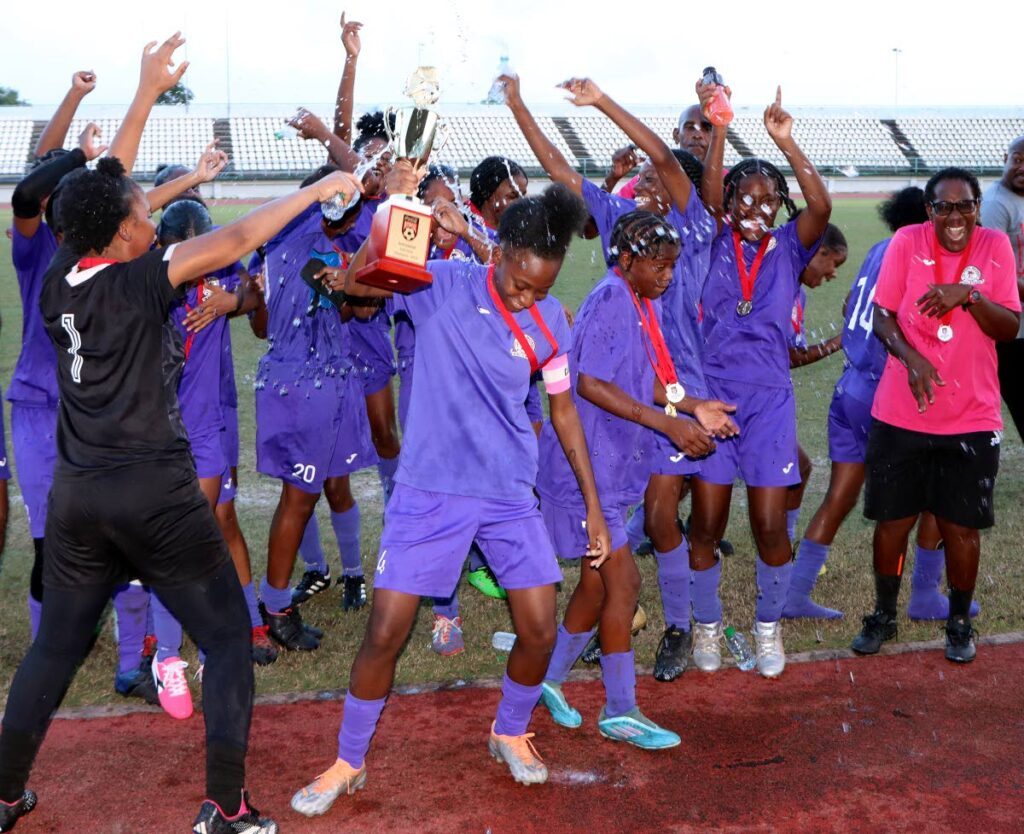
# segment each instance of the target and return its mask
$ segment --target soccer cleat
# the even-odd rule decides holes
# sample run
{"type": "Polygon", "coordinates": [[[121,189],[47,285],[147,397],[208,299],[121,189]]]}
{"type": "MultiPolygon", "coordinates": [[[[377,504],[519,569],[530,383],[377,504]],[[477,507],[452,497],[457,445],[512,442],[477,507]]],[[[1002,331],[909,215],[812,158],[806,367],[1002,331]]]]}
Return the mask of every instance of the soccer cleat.
{"type": "Polygon", "coordinates": [[[600,641],[597,633],[595,632],[582,653],[581,658],[585,663],[592,664],[596,664],[600,662],[601,654],[600,641]]]}
{"type": "Polygon", "coordinates": [[[161,663],[154,655],[152,666],[152,675],[160,705],[167,714],[173,718],[180,720],[188,719],[193,714],[193,702],[184,671],[188,664],[177,657],[170,657],[161,663]]]}
{"type": "Polygon", "coordinates": [[[645,611],[641,605],[637,604],[631,624],[631,634],[635,636],[647,627],[648,619],[645,611]]]}
{"type": "Polygon", "coordinates": [[[712,623],[695,623],[693,629],[693,649],[692,654],[694,663],[698,669],[707,672],[717,671],[721,666],[721,642],[723,633],[722,622],[712,623]]]}
{"type": "Polygon", "coordinates": [[[492,571],[486,565],[476,570],[470,571],[467,575],[467,580],[469,584],[486,596],[494,599],[503,600],[507,599],[507,593],[498,583],[492,571]]]}
{"type": "Polygon", "coordinates": [[[251,654],[253,662],[260,666],[266,666],[276,662],[278,651],[269,638],[269,629],[267,625],[253,626],[251,634],[251,654]]]}
{"type": "Polygon", "coordinates": [[[598,728],[601,735],[613,741],[621,741],[646,750],[658,750],[672,748],[682,743],[680,737],[675,733],[660,727],[641,713],[637,706],[627,713],[614,717],[607,718],[603,707],[598,722],[598,728]]]}
{"type": "Polygon", "coordinates": [[[461,627],[461,616],[451,619],[435,613],[432,634],[431,647],[433,651],[442,656],[449,657],[461,653],[464,649],[464,642],[461,627]]]}
{"type": "Polygon", "coordinates": [[[131,672],[123,673],[117,673],[115,677],[115,691],[124,697],[131,697],[142,698],[146,703],[155,705],[160,703],[151,669],[151,660],[143,658],[139,667],[131,672]]]}
{"type": "Polygon", "coordinates": [[[976,655],[975,633],[969,618],[960,616],[950,618],[947,622],[945,627],[946,637],[945,656],[947,660],[957,663],[967,663],[973,661],[976,655]]]}
{"type": "Polygon", "coordinates": [[[654,555],[654,547],[650,537],[645,537],[639,544],[634,552],[636,556],[643,557],[648,557],[654,555]]]}
{"type": "Polygon", "coordinates": [[[357,610],[363,607],[367,604],[367,599],[364,576],[344,576],[339,580],[339,584],[343,584],[343,595],[341,603],[342,611],[357,610]]]}
{"type": "Polygon", "coordinates": [[[541,702],[549,711],[554,722],[560,726],[571,729],[579,728],[582,723],[582,718],[580,713],[568,703],[564,695],[560,684],[544,680],[542,684],[541,702]]]}
{"type": "Polygon", "coordinates": [[[291,591],[292,606],[300,605],[313,597],[329,588],[331,583],[331,575],[329,565],[324,572],[312,569],[307,569],[299,582],[291,591]]]}
{"type": "Polygon", "coordinates": [[[276,642],[287,650],[312,651],[319,648],[319,637],[314,635],[313,630],[305,627],[298,608],[293,606],[278,613],[271,612],[264,609],[265,620],[268,626],[268,634],[276,642]]]}
{"type": "Polygon", "coordinates": [[[664,632],[657,649],[653,675],[656,680],[664,682],[671,682],[681,676],[685,671],[692,641],[691,632],[680,629],[673,625],[669,625],[664,632]]]}
{"type": "Polygon", "coordinates": [[[735,547],[729,540],[721,539],[718,543],[716,550],[719,556],[730,557],[735,554],[735,547]]]}
{"type": "Polygon", "coordinates": [[[326,813],[341,793],[351,795],[366,785],[366,771],[365,764],[359,769],[354,768],[339,757],[328,770],[321,774],[310,784],[294,794],[290,803],[293,810],[306,816],[316,816],[326,813]]]}
{"type": "Polygon", "coordinates": [[[876,654],[880,649],[883,642],[893,639],[897,636],[897,625],[895,617],[877,609],[873,614],[863,617],[863,627],[860,633],[851,643],[851,649],[855,652],[863,655],[876,654]]]}
{"type": "Polygon", "coordinates": [[[259,812],[248,804],[248,794],[243,790],[243,799],[238,813],[231,817],[226,816],[219,806],[211,800],[205,800],[193,824],[192,830],[193,834],[278,834],[278,825],[271,819],[260,817],[259,812]]]}
{"type": "Polygon", "coordinates": [[[150,634],[145,637],[143,646],[142,655],[143,659],[151,661],[156,652],[158,643],[155,635],[150,634]]]}
{"type": "Polygon", "coordinates": [[[20,798],[10,804],[0,800],[0,832],[8,832],[12,830],[19,818],[30,813],[36,805],[37,799],[33,791],[26,789],[20,798]]]}
{"type": "Polygon", "coordinates": [[[785,654],[782,639],[782,630],[780,622],[755,622],[753,634],[755,644],[756,664],[757,670],[762,676],[770,678],[778,677],[785,668],[785,654]]]}
{"type": "Polygon", "coordinates": [[[547,781],[548,771],[531,741],[535,734],[529,733],[517,736],[498,735],[495,731],[493,722],[488,745],[489,752],[495,760],[506,763],[515,781],[525,785],[532,784],[541,784],[547,781]]]}

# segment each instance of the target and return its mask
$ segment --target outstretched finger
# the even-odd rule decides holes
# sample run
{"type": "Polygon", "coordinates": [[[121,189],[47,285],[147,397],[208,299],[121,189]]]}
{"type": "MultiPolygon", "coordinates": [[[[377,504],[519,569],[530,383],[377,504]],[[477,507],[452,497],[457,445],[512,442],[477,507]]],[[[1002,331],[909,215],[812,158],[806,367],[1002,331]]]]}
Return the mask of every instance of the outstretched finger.
{"type": "Polygon", "coordinates": [[[781,85],[778,85],[775,100],[775,106],[781,109],[782,105],[782,100],[781,85]]]}

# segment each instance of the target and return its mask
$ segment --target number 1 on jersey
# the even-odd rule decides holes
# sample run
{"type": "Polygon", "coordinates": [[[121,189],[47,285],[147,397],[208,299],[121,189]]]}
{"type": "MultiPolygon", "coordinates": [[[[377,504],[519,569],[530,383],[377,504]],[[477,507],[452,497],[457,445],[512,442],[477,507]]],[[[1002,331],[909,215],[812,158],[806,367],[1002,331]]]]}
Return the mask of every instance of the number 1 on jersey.
{"type": "Polygon", "coordinates": [[[75,326],[74,314],[61,314],[61,324],[63,328],[68,334],[71,344],[67,351],[73,358],[71,366],[71,375],[72,379],[76,384],[80,384],[83,359],[78,352],[82,346],[81,337],[75,326]]]}

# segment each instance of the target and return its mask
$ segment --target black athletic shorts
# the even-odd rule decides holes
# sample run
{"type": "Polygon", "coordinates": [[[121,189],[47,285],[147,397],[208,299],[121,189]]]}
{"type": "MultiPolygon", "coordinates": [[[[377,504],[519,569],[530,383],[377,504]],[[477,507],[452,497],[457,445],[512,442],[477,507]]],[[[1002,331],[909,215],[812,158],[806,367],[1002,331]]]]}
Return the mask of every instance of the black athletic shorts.
{"type": "Polygon", "coordinates": [[[230,556],[209,503],[201,491],[191,458],[183,456],[169,460],[139,463],[121,468],[74,474],[56,472],[49,497],[44,546],[44,586],[71,588],[82,585],[121,584],[134,578],[161,588],[178,586],[205,578],[217,570],[230,556]]]}
{"type": "Polygon", "coordinates": [[[989,431],[947,435],[928,434],[903,429],[875,420],[869,434],[867,450],[864,513],[867,518],[877,521],[899,520],[928,510],[938,517],[964,527],[979,529],[990,528],[994,523],[993,490],[999,464],[999,455],[1002,433],[989,431]]]}

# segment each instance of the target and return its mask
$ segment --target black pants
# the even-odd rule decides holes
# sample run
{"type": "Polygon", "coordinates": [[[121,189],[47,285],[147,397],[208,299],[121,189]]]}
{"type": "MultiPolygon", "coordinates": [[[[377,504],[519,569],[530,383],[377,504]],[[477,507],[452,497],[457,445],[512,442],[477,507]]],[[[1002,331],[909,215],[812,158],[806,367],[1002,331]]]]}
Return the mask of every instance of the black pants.
{"type": "MultiPolygon", "coordinates": [[[[211,795],[210,782],[223,783],[223,773],[210,773],[225,759],[239,761],[239,767],[232,767],[232,791],[239,797],[244,781],[244,756],[247,748],[254,689],[248,610],[235,568],[226,560],[213,574],[187,584],[170,587],[154,586],[154,591],[206,653],[202,698],[207,740],[207,795],[211,795]]],[[[101,584],[67,588],[47,585],[38,636],[17,671],[9,693],[0,742],[0,798],[10,801],[22,794],[36,753],[77,669],[91,647],[94,630],[114,586],[101,584]]]]}
{"type": "Polygon", "coordinates": [[[1009,342],[1001,342],[996,345],[998,360],[998,375],[1002,398],[1006,404],[1018,433],[1024,437],[1024,339],[1019,339],[1009,342]]]}

